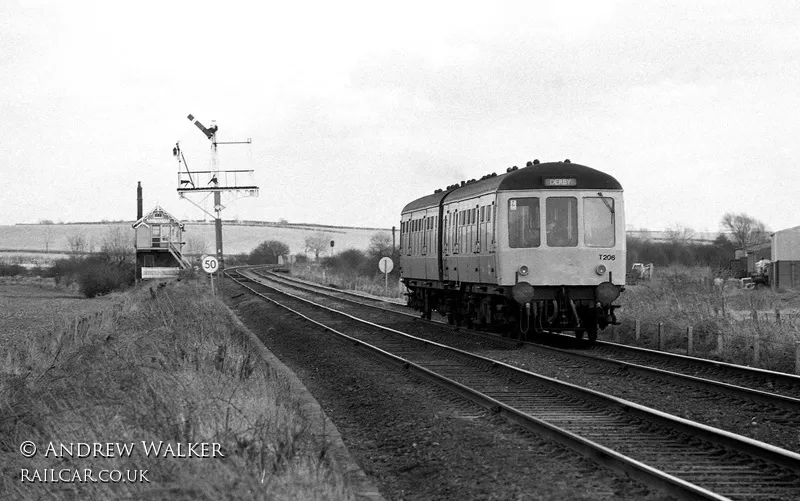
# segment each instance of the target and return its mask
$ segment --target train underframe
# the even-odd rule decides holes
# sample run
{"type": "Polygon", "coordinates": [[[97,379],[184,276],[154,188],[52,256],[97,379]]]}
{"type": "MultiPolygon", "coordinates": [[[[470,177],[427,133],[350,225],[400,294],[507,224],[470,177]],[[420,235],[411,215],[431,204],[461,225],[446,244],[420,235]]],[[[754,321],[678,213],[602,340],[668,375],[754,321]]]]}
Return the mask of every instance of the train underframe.
{"type": "Polygon", "coordinates": [[[615,314],[616,305],[602,305],[597,299],[594,286],[538,286],[534,288],[532,300],[521,304],[512,297],[512,287],[481,284],[472,284],[404,279],[407,290],[407,305],[421,312],[422,318],[430,319],[434,311],[448,318],[448,324],[498,332],[523,340],[533,339],[547,332],[573,332],[577,339],[587,338],[591,341],[595,340],[599,331],[617,322],[615,314]]]}

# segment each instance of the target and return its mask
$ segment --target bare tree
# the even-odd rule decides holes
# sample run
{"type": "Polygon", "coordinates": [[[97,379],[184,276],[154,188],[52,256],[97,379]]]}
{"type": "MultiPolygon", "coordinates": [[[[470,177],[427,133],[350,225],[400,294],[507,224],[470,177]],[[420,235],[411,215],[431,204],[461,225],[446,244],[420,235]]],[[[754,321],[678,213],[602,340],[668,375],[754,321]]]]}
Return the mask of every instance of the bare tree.
{"type": "Polygon", "coordinates": [[[375,257],[392,256],[392,236],[386,232],[380,232],[374,234],[371,236],[368,250],[369,255],[375,257]]]}
{"type": "Polygon", "coordinates": [[[733,239],[746,253],[749,248],[755,245],[765,243],[769,241],[769,231],[763,222],[744,213],[735,214],[728,211],[722,218],[720,224],[726,230],[731,232],[733,239]]]}
{"type": "Polygon", "coordinates": [[[103,238],[100,250],[101,253],[106,254],[110,261],[120,265],[125,263],[134,259],[134,236],[132,232],[127,231],[121,227],[117,226],[108,229],[103,238]]]}
{"type": "Polygon", "coordinates": [[[53,230],[51,226],[53,222],[50,222],[44,229],[43,235],[45,246],[45,251],[49,253],[49,245],[51,242],[53,238],[53,230]]]}
{"type": "Polygon", "coordinates": [[[695,232],[692,228],[686,227],[677,222],[666,228],[666,236],[669,241],[673,243],[686,244],[690,242],[695,237],[695,232]]]}
{"type": "Polygon", "coordinates": [[[315,257],[315,261],[319,259],[319,255],[328,247],[330,240],[330,235],[323,233],[316,233],[305,238],[305,251],[313,253],[315,257]]]}
{"type": "Polygon", "coordinates": [[[191,255],[200,255],[204,254],[208,252],[208,243],[204,237],[197,235],[193,235],[188,237],[184,253],[191,255]]]}
{"type": "Polygon", "coordinates": [[[83,253],[87,252],[88,246],[88,242],[85,236],[81,233],[77,233],[67,237],[68,246],[71,252],[76,253],[83,253]]]}

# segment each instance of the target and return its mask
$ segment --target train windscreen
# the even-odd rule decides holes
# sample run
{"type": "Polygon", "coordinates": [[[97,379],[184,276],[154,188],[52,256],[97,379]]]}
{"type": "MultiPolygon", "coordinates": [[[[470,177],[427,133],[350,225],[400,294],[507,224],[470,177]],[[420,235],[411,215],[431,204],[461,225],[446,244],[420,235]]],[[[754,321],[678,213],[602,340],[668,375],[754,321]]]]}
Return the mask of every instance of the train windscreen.
{"type": "Polygon", "coordinates": [[[609,197],[586,197],[584,200],[584,242],[587,247],[604,247],[606,248],[615,246],[615,223],[614,200],[609,197]]]}
{"type": "Polygon", "coordinates": [[[509,247],[514,248],[526,248],[539,247],[541,238],[540,221],[539,198],[535,197],[527,197],[523,198],[514,198],[509,200],[508,223],[509,247]]]}

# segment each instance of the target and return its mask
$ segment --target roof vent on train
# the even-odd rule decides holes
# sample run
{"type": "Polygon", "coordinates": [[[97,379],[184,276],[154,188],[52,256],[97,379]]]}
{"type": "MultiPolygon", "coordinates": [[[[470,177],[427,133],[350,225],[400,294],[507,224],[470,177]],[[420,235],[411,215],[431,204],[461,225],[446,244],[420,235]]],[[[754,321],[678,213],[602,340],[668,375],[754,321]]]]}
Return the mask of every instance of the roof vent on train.
{"type": "MultiPolygon", "coordinates": [[[[444,189],[435,189],[434,194],[440,193],[444,191],[449,191],[461,187],[474,183],[495,177],[497,177],[497,172],[492,172],[494,173],[484,175],[479,179],[475,179],[463,180],[454,184],[449,185],[444,189]]],[[[517,169],[516,165],[513,169],[509,168],[507,172],[517,169]]]]}
{"type": "Polygon", "coordinates": [[[512,166],[514,167],[507,168],[506,172],[512,172],[518,170],[518,167],[516,166],[512,166]]]}
{"type": "Polygon", "coordinates": [[[532,160],[534,161],[528,161],[526,165],[526,167],[530,167],[531,166],[540,164],[540,161],[537,159],[532,160]]]}
{"type": "Polygon", "coordinates": [[[570,158],[569,160],[568,158],[564,160],[564,163],[571,163],[570,158]]]}

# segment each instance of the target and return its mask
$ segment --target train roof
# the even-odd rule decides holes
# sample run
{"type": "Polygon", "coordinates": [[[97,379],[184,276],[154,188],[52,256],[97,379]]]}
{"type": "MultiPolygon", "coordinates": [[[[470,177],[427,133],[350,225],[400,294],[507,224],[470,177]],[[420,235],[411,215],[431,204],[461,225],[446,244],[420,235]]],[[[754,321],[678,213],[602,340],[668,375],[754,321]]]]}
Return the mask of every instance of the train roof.
{"type": "Polygon", "coordinates": [[[620,183],[613,177],[605,173],[583,165],[566,162],[551,162],[534,164],[502,174],[471,182],[443,191],[422,197],[407,204],[401,212],[405,213],[411,211],[438,206],[446,196],[448,202],[467,199],[480,194],[501,191],[548,189],[558,190],[559,188],[545,187],[545,178],[573,178],[577,180],[572,189],[609,190],[622,190],[620,183]]]}

